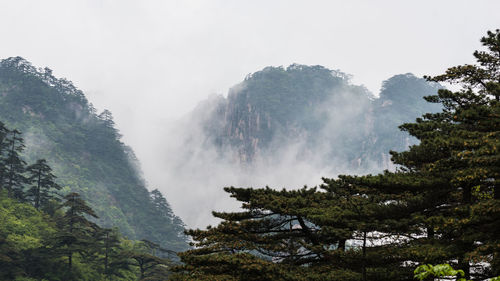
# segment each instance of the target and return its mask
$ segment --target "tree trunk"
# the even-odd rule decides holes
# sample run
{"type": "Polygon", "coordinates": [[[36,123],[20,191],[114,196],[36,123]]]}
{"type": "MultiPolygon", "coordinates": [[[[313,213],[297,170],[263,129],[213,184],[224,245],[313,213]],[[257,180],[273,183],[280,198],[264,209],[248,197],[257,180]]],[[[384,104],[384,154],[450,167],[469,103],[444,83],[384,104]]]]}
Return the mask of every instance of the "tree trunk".
{"type": "Polygon", "coordinates": [[[68,255],[68,268],[69,272],[71,272],[72,266],[72,252],[70,251],[68,255]]]}
{"type": "Polygon", "coordinates": [[[434,237],[435,232],[433,227],[428,226],[427,229],[427,238],[429,239],[433,239],[434,237]]]}
{"type": "Polygon", "coordinates": [[[108,244],[109,238],[109,234],[110,233],[106,232],[106,236],[105,253],[105,265],[104,263],[105,268],[104,271],[106,275],[109,279],[108,270],[108,250],[109,246],[108,244]]]}
{"type": "Polygon", "coordinates": [[[366,248],[367,232],[365,231],[363,235],[363,240],[362,257],[362,269],[363,281],[367,281],[366,266],[366,248]]]}
{"type": "Polygon", "coordinates": [[[469,186],[465,186],[463,190],[463,203],[468,204],[470,204],[472,200],[471,187],[469,186]]]}
{"type": "Polygon", "coordinates": [[[35,207],[38,211],[39,210],[40,202],[40,193],[41,175],[41,168],[39,168],[38,175],[38,179],[36,192],[35,201],[35,207]]]}
{"type": "Polygon", "coordinates": [[[138,280],[142,280],[144,277],[145,267],[144,269],[143,264],[140,264],[140,279],[138,280]]]}
{"type": "Polygon", "coordinates": [[[346,239],[340,239],[338,243],[338,249],[341,249],[339,250],[345,251],[346,241],[346,239]]]}
{"type": "Polygon", "coordinates": [[[11,151],[11,155],[10,159],[11,163],[10,164],[9,183],[7,189],[8,187],[8,197],[12,198],[11,197],[12,193],[13,175],[14,177],[13,168],[13,157],[15,146],[15,138],[16,134],[14,131],[13,136],[11,151]]]}
{"type": "Polygon", "coordinates": [[[461,268],[464,272],[464,277],[466,280],[470,280],[470,266],[468,260],[466,260],[463,256],[459,261],[458,266],[460,270],[461,268]]]}

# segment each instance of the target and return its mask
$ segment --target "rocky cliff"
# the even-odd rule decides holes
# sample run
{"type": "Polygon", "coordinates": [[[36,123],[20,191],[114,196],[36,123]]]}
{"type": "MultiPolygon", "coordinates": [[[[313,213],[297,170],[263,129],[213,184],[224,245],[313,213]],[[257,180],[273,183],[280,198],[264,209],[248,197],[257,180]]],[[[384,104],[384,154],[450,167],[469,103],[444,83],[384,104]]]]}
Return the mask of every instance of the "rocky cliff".
{"type": "Polygon", "coordinates": [[[200,116],[205,142],[214,144],[224,153],[231,151],[232,157],[241,163],[250,163],[259,157],[268,156],[293,144],[298,149],[296,157],[309,157],[314,154],[322,154],[321,159],[325,162],[345,163],[348,167],[363,170],[374,167],[391,168],[388,150],[403,150],[415,141],[406,134],[399,131],[398,126],[403,123],[413,121],[424,113],[439,110],[438,106],[425,102],[424,96],[435,94],[440,85],[428,82],[411,74],[396,75],[384,82],[379,97],[375,97],[364,86],[353,85],[346,74],[319,66],[307,66],[294,64],[286,68],[280,67],[268,67],[246,77],[244,81],[231,88],[226,98],[221,96],[213,97],[205,102],[196,109],[193,115],[200,116]]]}

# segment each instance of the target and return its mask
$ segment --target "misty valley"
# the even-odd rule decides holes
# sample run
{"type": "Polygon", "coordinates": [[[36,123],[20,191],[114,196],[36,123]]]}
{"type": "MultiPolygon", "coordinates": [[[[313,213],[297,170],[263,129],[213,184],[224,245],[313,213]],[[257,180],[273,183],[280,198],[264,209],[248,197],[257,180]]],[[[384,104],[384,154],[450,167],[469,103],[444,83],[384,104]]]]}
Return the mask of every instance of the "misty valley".
{"type": "Polygon", "coordinates": [[[110,110],[97,110],[81,89],[65,78],[57,78],[49,68],[38,68],[23,57],[9,57],[0,61],[0,280],[319,280],[500,280],[500,44],[500,30],[487,32],[481,39],[482,49],[473,53],[475,62],[449,68],[442,74],[423,78],[406,72],[387,78],[378,93],[373,93],[364,86],[353,82],[349,74],[318,65],[269,66],[248,75],[225,94],[209,95],[187,114],[163,127],[153,154],[163,163],[155,168],[164,186],[152,186],[144,176],[140,162],[133,149],[125,143],[110,110]]]}

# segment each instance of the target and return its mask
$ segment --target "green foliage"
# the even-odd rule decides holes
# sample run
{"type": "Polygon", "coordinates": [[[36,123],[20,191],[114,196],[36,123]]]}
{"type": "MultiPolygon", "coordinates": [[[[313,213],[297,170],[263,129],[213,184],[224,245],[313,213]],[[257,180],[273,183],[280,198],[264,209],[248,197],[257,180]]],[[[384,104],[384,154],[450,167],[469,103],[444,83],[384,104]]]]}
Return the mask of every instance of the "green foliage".
{"type": "Polygon", "coordinates": [[[142,241],[137,243],[133,246],[133,250],[127,254],[132,261],[130,265],[134,266],[138,269],[139,275],[139,280],[167,280],[171,273],[170,271],[172,263],[169,259],[162,258],[158,255],[158,251],[165,251],[159,245],[151,242],[147,240],[142,241]]]}
{"type": "Polygon", "coordinates": [[[57,222],[61,231],[58,234],[55,238],[55,246],[59,249],[61,253],[67,256],[68,260],[68,270],[72,271],[72,263],[73,255],[76,251],[81,254],[88,250],[93,241],[91,239],[94,233],[99,228],[96,224],[88,220],[87,217],[92,217],[97,218],[97,216],[91,208],[81,199],[79,194],[75,193],[71,193],[65,196],[65,202],[60,207],[66,209],[64,215],[59,218],[57,222]]]}
{"type": "MultiPolygon", "coordinates": [[[[51,174],[57,177],[63,195],[77,191],[89,204],[100,217],[93,221],[104,227],[118,227],[123,234],[131,239],[146,239],[160,243],[165,247],[175,250],[182,250],[187,248],[186,237],[182,234],[183,222],[171,212],[165,212],[162,208],[171,209],[167,203],[159,207],[153,203],[140,172],[138,162],[132,150],[120,141],[120,135],[114,124],[111,112],[106,110],[99,114],[80,91],[68,80],[55,78],[49,68],[38,69],[22,58],[14,57],[0,61],[0,120],[11,128],[16,128],[24,133],[27,149],[23,150],[22,142],[14,141],[15,153],[12,152],[13,131],[0,130],[0,151],[4,162],[14,163],[12,170],[10,165],[0,165],[4,170],[0,171],[0,189],[19,185],[25,175],[19,168],[24,165],[21,161],[33,163],[40,159],[45,159],[52,169],[51,174]],[[13,184],[9,184],[12,178],[13,184]]],[[[29,194],[29,200],[34,200],[38,187],[29,194]]],[[[35,181],[33,165],[28,175],[35,181]]],[[[47,190],[40,186],[41,191],[47,190]]]]}
{"type": "Polygon", "coordinates": [[[52,173],[52,169],[48,165],[45,159],[39,159],[36,163],[31,165],[26,168],[26,170],[30,175],[27,179],[27,183],[34,184],[26,191],[26,197],[30,198],[33,202],[34,207],[37,209],[41,208],[45,209],[49,207],[50,201],[51,200],[58,197],[54,197],[53,189],[60,190],[61,188],[55,181],[56,177],[52,173]]]}
{"type": "Polygon", "coordinates": [[[113,276],[118,277],[123,277],[126,272],[130,271],[130,263],[129,258],[121,243],[120,235],[116,229],[98,229],[95,234],[94,249],[95,250],[93,260],[95,263],[95,268],[99,268],[100,273],[110,280],[113,276]]]}
{"type": "Polygon", "coordinates": [[[47,215],[39,212],[29,204],[21,203],[8,197],[6,191],[0,192],[0,269],[0,280],[12,280],[17,276],[22,276],[28,273],[30,269],[28,261],[34,251],[48,244],[49,237],[54,234],[57,230],[54,223],[50,221],[47,215]]]}
{"type": "Polygon", "coordinates": [[[455,270],[448,264],[439,264],[434,266],[429,264],[430,265],[422,265],[416,268],[414,272],[415,278],[421,281],[426,280],[430,277],[448,277],[446,278],[456,277],[456,281],[468,281],[464,277],[465,274],[463,270],[455,270]]]}
{"type": "Polygon", "coordinates": [[[174,280],[193,280],[208,276],[214,279],[243,280],[404,280],[403,276],[408,276],[412,270],[398,266],[407,256],[402,256],[386,245],[369,245],[377,236],[375,232],[382,225],[389,227],[396,224],[388,212],[392,209],[379,204],[384,199],[367,197],[339,182],[326,179],[321,191],[307,188],[294,191],[282,190],[242,188],[225,188],[231,195],[242,203],[243,212],[227,213],[213,213],[223,221],[216,227],[210,227],[205,230],[191,230],[187,233],[193,237],[195,249],[179,254],[185,265],[174,268],[174,280]]]}
{"type": "MultiPolygon", "coordinates": [[[[138,276],[145,280],[163,280],[169,273],[169,261],[137,248],[141,247],[150,250],[152,246],[161,251],[175,252],[164,249],[152,242],[146,244],[142,242],[136,243],[121,238],[117,230],[103,229],[88,218],[97,216],[93,209],[75,192],[68,193],[61,204],[52,196],[51,189],[60,189],[52,170],[45,160],[40,160],[26,169],[23,163],[17,171],[5,169],[5,165],[12,165],[7,161],[3,161],[9,157],[2,157],[0,163],[0,171],[6,171],[28,180],[23,182],[7,180],[11,187],[0,191],[0,280],[136,280],[138,276]],[[137,270],[132,268],[138,256],[146,257],[147,261],[137,270]],[[33,201],[33,205],[26,203],[25,197],[33,201]],[[29,173],[29,177],[24,177],[25,170],[29,173]]],[[[14,132],[12,137],[17,137],[16,141],[22,144],[23,140],[18,131],[10,131],[0,122],[0,138],[7,139],[9,133],[14,132]]],[[[164,216],[170,214],[166,200],[156,191],[155,201],[159,204],[164,216]]],[[[15,146],[10,144],[7,148],[14,150],[15,146]]]]}
{"type": "MultiPolygon", "coordinates": [[[[414,277],[420,281],[427,280],[432,277],[443,277],[447,279],[456,278],[456,281],[468,281],[464,277],[465,274],[463,270],[456,270],[448,264],[428,265],[423,264],[417,267],[414,272],[415,276],[414,277]]],[[[494,281],[500,281],[500,275],[499,277],[494,277],[487,280],[494,281]]]]}
{"type": "Polygon", "coordinates": [[[8,192],[8,196],[14,196],[20,199],[25,199],[23,197],[22,187],[27,181],[26,177],[23,175],[26,163],[21,157],[20,154],[24,149],[24,140],[20,137],[21,133],[17,130],[9,130],[4,128],[4,132],[5,136],[2,141],[4,142],[2,145],[5,154],[0,154],[0,164],[2,168],[0,172],[0,188],[5,187],[8,192]]]}
{"type": "Polygon", "coordinates": [[[496,51],[500,45],[500,31],[494,32],[490,32],[482,41],[488,51],[473,53],[479,64],[454,67],[447,70],[445,74],[427,79],[438,82],[460,83],[464,88],[455,92],[445,89],[440,89],[437,94],[425,98],[430,102],[442,104],[443,110],[438,113],[428,113],[414,123],[402,124],[400,128],[418,139],[420,143],[403,152],[391,152],[393,161],[400,166],[398,171],[375,176],[353,177],[342,177],[351,185],[365,187],[378,194],[386,194],[388,205],[403,205],[399,212],[405,219],[406,228],[390,228],[393,235],[404,235],[412,238],[398,246],[412,253],[410,260],[419,264],[449,263],[463,271],[465,279],[490,277],[498,275],[499,256],[500,250],[497,229],[499,229],[500,209],[498,186],[500,171],[499,153],[500,143],[500,93],[497,89],[499,83],[500,54],[496,51]]]}
{"type": "Polygon", "coordinates": [[[2,191],[0,197],[0,280],[135,280],[142,275],[131,267],[136,265],[135,260],[139,257],[146,257],[144,275],[142,280],[167,280],[162,278],[169,275],[170,265],[168,261],[144,252],[147,247],[140,246],[144,243],[124,240],[118,236],[116,231],[101,229],[84,218],[81,214],[93,212],[83,202],[79,202],[77,195],[71,194],[66,197],[71,200],[65,203],[65,212],[52,217],[36,209],[29,204],[20,202],[7,196],[6,191],[2,191]],[[65,265],[71,259],[73,267],[69,271],[65,265]],[[73,223],[71,232],[71,221],[73,223]]]}
{"type": "Polygon", "coordinates": [[[0,195],[0,233],[5,234],[4,241],[19,250],[27,250],[39,247],[48,241],[45,240],[55,232],[54,224],[47,220],[47,216],[39,212],[29,204],[21,203],[7,197],[4,191],[0,195]]]}

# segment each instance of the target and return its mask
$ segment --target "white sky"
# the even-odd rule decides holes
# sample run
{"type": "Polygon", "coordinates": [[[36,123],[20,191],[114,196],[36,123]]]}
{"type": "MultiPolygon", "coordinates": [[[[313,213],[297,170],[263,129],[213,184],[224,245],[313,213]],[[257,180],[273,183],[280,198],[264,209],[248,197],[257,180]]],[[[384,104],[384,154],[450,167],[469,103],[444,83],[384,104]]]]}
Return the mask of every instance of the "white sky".
{"type": "Polygon", "coordinates": [[[377,95],[382,81],[396,74],[411,72],[419,76],[426,74],[439,74],[450,66],[472,62],[472,52],[480,47],[479,39],[488,30],[500,28],[500,0],[471,0],[367,1],[215,0],[211,1],[125,0],[57,0],[0,0],[0,58],[22,56],[37,66],[47,66],[54,70],[54,74],[73,81],[99,110],[106,108],[113,112],[118,127],[124,135],[124,141],[133,147],[144,164],[146,176],[156,186],[165,184],[148,169],[156,163],[149,155],[154,148],[147,140],[155,137],[156,130],[169,120],[177,118],[188,112],[201,100],[214,93],[226,94],[228,88],[239,82],[248,74],[269,66],[287,65],[294,63],[313,65],[318,64],[354,75],[354,82],[365,85],[377,95]]]}

